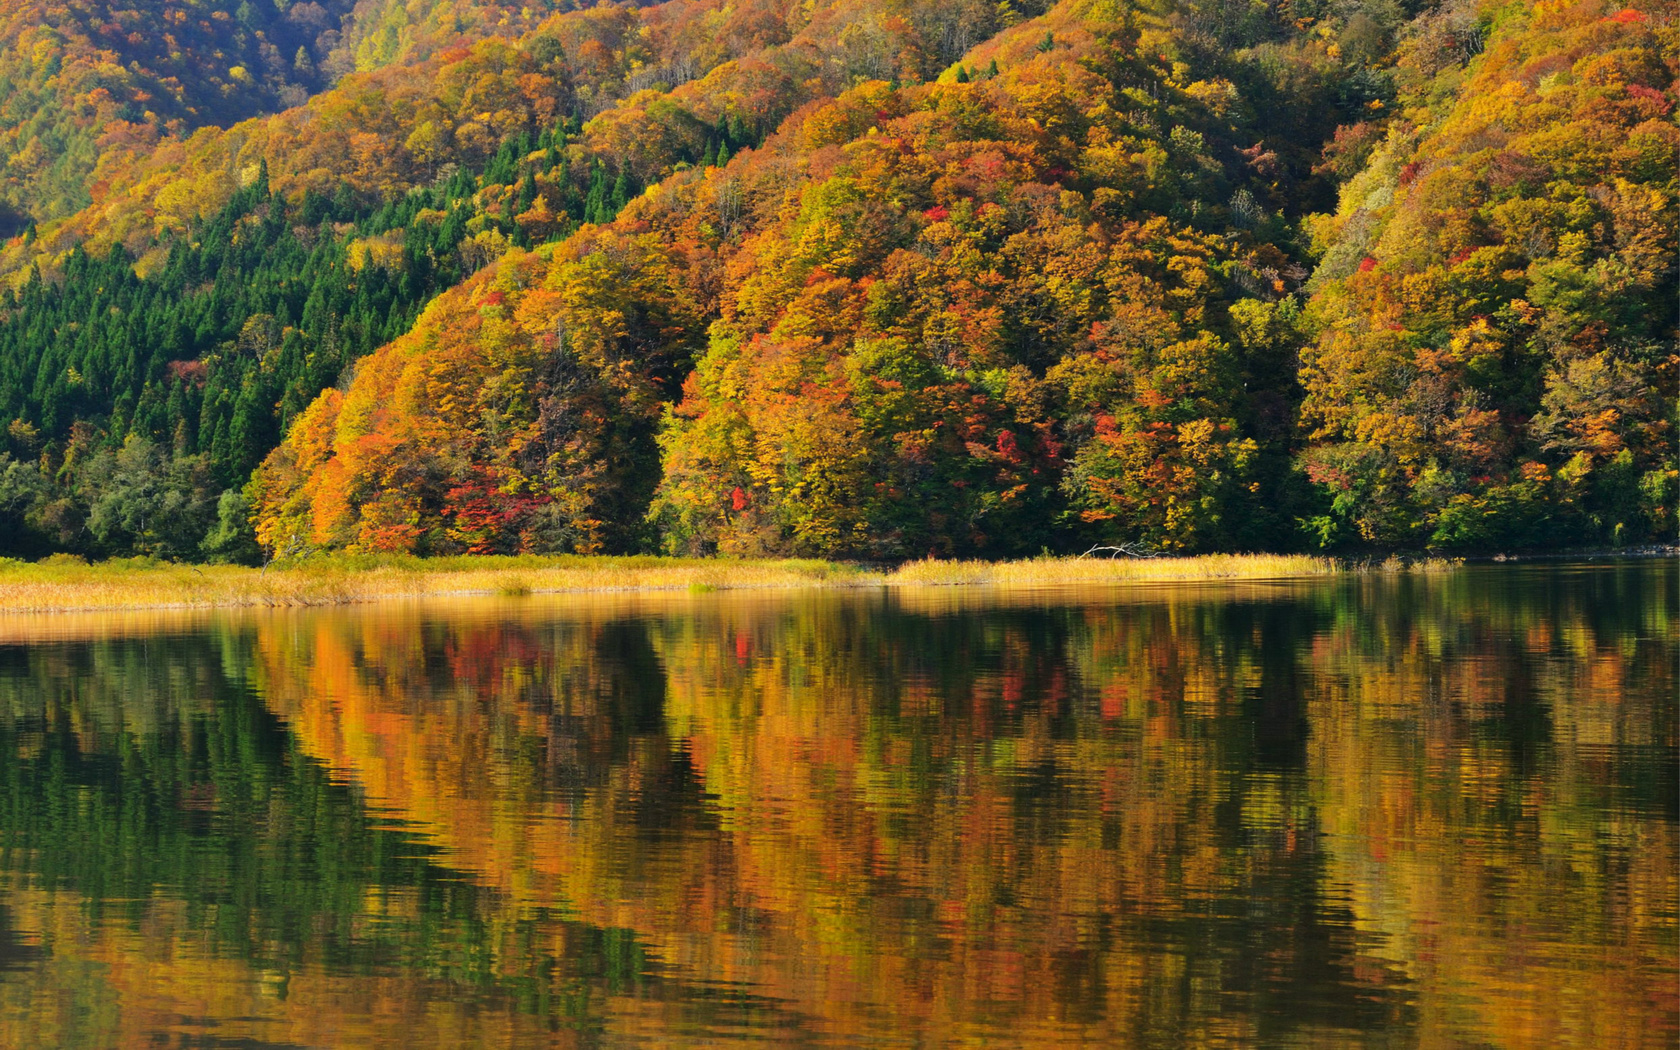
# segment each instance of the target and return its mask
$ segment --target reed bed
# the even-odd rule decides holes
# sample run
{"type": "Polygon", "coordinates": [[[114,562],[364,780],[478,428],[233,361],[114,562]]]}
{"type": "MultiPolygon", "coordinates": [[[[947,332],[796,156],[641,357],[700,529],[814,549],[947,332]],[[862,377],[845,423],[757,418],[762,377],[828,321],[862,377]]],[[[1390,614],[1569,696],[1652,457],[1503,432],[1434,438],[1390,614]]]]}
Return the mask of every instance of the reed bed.
{"type": "Polygon", "coordinates": [[[1049,557],[1003,562],[926,560],[904,564],[888,578],[894,585],[980,585],[1025,586],[1188,580],[1257,579],[1326,575],[1350,570],[1350,563],[1310,555],[1214,554],[1190,557],[1049,557]]]}
{"type": "Polygon", "coordinates": [[[476,594],[515,595],[564,591],[707,590],[743,587],[794,587],[826,584],[862,577],[879,577],[856,568],[823,561],[694,559],[642,557],[468,557],[432,559],[342,556],[313,558],[260,569],[240,566],[199,566],[131,560],[89,564],[59,557],[36,563],[11,562],[0,566],[0,612],[153,608],[328,605],[393,599],[476,594]]]}
{"type": "Polygon", "coordinates": [[[555,556],[421,558],[362,556],[320,556],[266,567],[198,566],[133,559],[92,564],[60,556],[33,563],[0,559],[0,613],[142,609],[311,606],[462,595],[517,595],[570,592],[655,591],[707,591],[769,588],[974,586],[1025,587],[1183,580],[1279,579],[1359,571],[1436,571],[1453,563],[1443,561],[1358,564],[1305,555],[1226,554],[1179,558],[1046,557],[1006,562],[924,560],[887,570],[822,560],[555,556]]]}

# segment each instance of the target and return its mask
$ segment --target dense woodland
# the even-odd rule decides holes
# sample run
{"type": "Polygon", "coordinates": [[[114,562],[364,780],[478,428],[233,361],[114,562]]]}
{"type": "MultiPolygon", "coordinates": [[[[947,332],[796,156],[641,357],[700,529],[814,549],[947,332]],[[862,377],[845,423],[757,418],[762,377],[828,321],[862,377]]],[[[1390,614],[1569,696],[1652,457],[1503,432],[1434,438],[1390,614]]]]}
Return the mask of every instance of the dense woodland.
{"type": "MultiPolygon", "coordinates": [[[[853,557],[1010,556],[1128,541],[1162,549],[1482,550],[1639,543],[1673,538],[1680,484],[1676,453],[1680,27],[1669,3],[1068,1],[1050,6],[919,1],[749,4],[678,0],[660,5],[546,9],[402,4],[234,17],[258,48],[320,22],[289,67],[242,94],[178,75],[171,117],[88,104],[69,71],[43,75],[0,116],[11,238],[0,246],[0,552],[245,560],[336,549],[430,553],[653,550],[853,557]]],[[[70,71],[88,47],[66,27],[41,60],[70,71]]],[[[80,8],[43,15],[47,25],[104,25],[80,8]]],[[[225,59],[236,44],[182,30],[225,59]]]]}

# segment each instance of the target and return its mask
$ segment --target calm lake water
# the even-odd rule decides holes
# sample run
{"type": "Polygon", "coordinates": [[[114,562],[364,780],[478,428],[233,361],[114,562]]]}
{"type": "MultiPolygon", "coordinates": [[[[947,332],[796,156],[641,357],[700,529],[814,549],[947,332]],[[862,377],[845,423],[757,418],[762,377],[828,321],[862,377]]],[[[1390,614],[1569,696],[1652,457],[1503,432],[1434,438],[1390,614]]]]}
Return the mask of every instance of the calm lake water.
{"type": "Polygon", "coordinates": [[[521,1047],[729,1045],[1135,1047],[1673,1047],[1679,1037],[1676,664],[1680,662],[1680,566],[1671,561],[1475,566],[1440,575],[1004,593],[970,589],[539,598],[221,616],[0,619],[0,1047],[521,1047]]]}

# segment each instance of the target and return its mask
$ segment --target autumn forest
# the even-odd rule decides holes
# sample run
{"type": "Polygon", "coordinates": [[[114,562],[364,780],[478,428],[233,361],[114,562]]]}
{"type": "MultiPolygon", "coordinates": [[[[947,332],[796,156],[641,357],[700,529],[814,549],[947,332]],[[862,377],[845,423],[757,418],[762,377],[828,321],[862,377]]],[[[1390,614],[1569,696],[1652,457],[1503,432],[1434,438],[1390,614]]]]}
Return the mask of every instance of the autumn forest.
{"type": "Polygon", "coordinates": [[[0,24],[0,553],[247,562],[327,551],[416,554],[645,552],[846,558],[1010,557],[1125,543],[1167,551],[1481,551],[1630,546],[1673,538],[1677,515],[1680,20],[1667,0],[720,0],[518,6],[496,0],[4,0],[0,24]]]}

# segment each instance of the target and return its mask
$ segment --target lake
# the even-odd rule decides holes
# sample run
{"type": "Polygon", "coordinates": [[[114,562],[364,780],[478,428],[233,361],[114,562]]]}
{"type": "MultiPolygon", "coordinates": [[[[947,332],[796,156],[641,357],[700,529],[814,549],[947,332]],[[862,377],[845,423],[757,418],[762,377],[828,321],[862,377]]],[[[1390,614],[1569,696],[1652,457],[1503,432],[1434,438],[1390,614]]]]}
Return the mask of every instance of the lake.
{"type": "Polygon", "coordinates": [[[1680,1036],[1677,710],[1680,580],[1671,560],[1473,565],[1442,573],[1032,591],[941,588],[544,596],[285,611],[0,618],[0,1047],[615,1047],[619,1046],[1672,1047],[1680,1036]]]}

